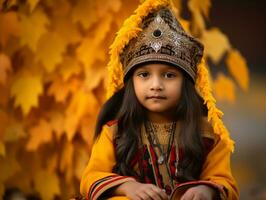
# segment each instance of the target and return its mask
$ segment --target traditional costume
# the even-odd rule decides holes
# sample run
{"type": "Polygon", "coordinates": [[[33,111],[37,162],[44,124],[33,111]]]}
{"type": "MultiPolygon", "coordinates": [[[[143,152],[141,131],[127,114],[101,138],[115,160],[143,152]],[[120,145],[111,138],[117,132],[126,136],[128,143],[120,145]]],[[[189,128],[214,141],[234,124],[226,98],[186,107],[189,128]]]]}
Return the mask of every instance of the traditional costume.
{"type": "Polygon", "coordinates": [[[127,181],[134,180],[141,182],[154,184],[165,190],[168,195],[173,199],[179,199],[184,192],[189,188],[200,184],[204,184],[214,188],[217,192],[217,199],[225,199],[234,200],[238,199],[238,190],[234,179],[231,173],[230,162],[230,157],[233,150],[233,142],[230,138],[228,133],[221,120],[221,112],[216,108],[214,99],[211,92],[208,80],[208,72],[201,59],[203,55],[203,45],[197,40],[186,33],[174,15],[169,1],[164,0],[146,0],[124,24],[111,47],[111,59],[109,65],[109,80],[108,97],[123,87],[123,81],[127,76],[132,68],[140,64],[152,61],[157,61],[167,63],[178,67],[185,71],[196,84],[198,90],[208,108],[208,117],[202,119],[201,137],[204,145],[205,159],[199,180],[182,183],[178,178],[178,163],[186,156],[178,146],[178,135],[180,131],[180,122],[176,122],[164,124],[144,123],[140,131],[141,143],[136,154],[130,162],[130,166],[134,169],[136,175],[133,177],[122,176],[113,172],[116,161],[115,155],[116,147],[115,137],[117,129],[117,121],[110,121],[103,127],[102,132],[93,146],[89,162],[84,172],[81,182],[81,192],[86,198],[91,200],[102,199],[120,199],[126,200],[126,197],[110,197],[110,192],[117,186],[127,181]]]}

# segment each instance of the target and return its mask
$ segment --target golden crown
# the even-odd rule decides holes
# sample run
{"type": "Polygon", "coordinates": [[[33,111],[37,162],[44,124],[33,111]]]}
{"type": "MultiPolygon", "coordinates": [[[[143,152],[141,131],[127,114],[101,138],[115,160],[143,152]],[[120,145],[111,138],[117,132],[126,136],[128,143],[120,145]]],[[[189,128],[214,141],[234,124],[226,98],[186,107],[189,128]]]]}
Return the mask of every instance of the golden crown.
{"type": "Polygon", "coordinates": [[[191,78],[195,81],[197,70],[196,68],[201,59],[203,55],[203,45],[198,41],[194,38],[188,35],[184,30],[169,8],[167,7],[159,10],[160,11],[153,12],[143,19],[141,25],[142,33],[141,31],[137,38],[133,38],[125,48],[120,56],[121,62],[123,66],[124,76],[136,65],[152,61],[156,61],[165,62],[176,66],[181,68],[190,75],[191,78]]]}

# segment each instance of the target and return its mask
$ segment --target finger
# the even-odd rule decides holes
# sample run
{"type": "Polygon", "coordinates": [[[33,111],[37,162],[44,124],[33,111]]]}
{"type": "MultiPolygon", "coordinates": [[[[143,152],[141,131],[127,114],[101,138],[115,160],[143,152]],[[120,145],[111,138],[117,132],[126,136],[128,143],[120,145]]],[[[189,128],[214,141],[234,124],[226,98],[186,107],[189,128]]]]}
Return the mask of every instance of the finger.
{"type": "Polygon", "coordinates": [[[183,196],[182,196],[180,200],[195,200],[193,199],[194,197],[194,193],[188,190],[187,190],[183,196]]]}
{"type": "Polygon", "coordinates": [[[165,200],[169,199],[168,198],[167,193],[166,195],[165,191],[160,188],[156,187],[152,187],[152,190],[157,193],[160,197],[160,199],[165,200]]]}
{"type": "Polygon", "coordinates": [[[137,195],[141,200],[152,200],[152,198],[149,198],[151,197],[147,194],[146,193],[145,191],[141,192],[137,195]]]}
{"type": "Polygon", "coordinates": [[[164,200],[160,197],[159,193],[156,192],[150,188],[150,189],[145,191],[148,196],[153,200],[164,200]]]}

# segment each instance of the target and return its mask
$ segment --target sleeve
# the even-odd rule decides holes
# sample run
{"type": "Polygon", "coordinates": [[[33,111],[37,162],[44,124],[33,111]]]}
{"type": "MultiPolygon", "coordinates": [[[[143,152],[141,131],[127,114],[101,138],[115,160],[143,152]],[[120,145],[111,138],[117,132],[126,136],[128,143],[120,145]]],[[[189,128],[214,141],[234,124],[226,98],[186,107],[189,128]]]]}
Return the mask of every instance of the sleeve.
{"type": "Polygon", "coordinates": [[[220,193],[220,199],[236,200],[239,199],[239,193],[236,182],[232,175],[230,162],[231,156],[231,152],[227,147],[225,143],[219,138],[215,142],[213,147],[209,153],[208,154],[204,163],[203,168],[200,179],[202,179],[201,180],[211,183],[207,185],[211,185],[217,189],[220,193]]]}
{"type": "MultiPolygon", "coordinates": [[[[94,144],[92,150],[90,159],[83,173],[81,180],[80,187],[80,191],[82,195],[91,200],[95,200],[99,198],[104,192],[120,184],[130,180],[134,180],[133,178],[119,175],[114,173],[112,173],[112,169],[115,164],[115,157],[112,133],[106,125],[103,128],[103,129],[101,134],[94,144]]],[[[128,198],[122,197],[120,198],[125,200],[128,198]]]]}

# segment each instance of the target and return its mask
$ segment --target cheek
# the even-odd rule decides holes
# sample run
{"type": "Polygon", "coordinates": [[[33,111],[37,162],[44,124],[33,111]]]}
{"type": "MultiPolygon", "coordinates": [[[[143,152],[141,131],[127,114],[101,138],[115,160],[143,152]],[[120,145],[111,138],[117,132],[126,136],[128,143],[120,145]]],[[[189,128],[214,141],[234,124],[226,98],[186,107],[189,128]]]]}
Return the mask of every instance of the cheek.
{"type": "Polygon", "coordinates": [[[172,99],[179,100],[181,96],[182,87],[182,84],[179,82],[178,82],[172,87],[171,88],[169,91],[169,94],[174,98],[172,99]]]}
{"type": "Polygon", "coordinates": [[[143,89],[143,87],[142,89],[141,84],[138,80],[134,79],[133,80],[133,84],[135,93],[138,100],[140,100],[140,99],[143,94],[142,95],[143,89]]]}

